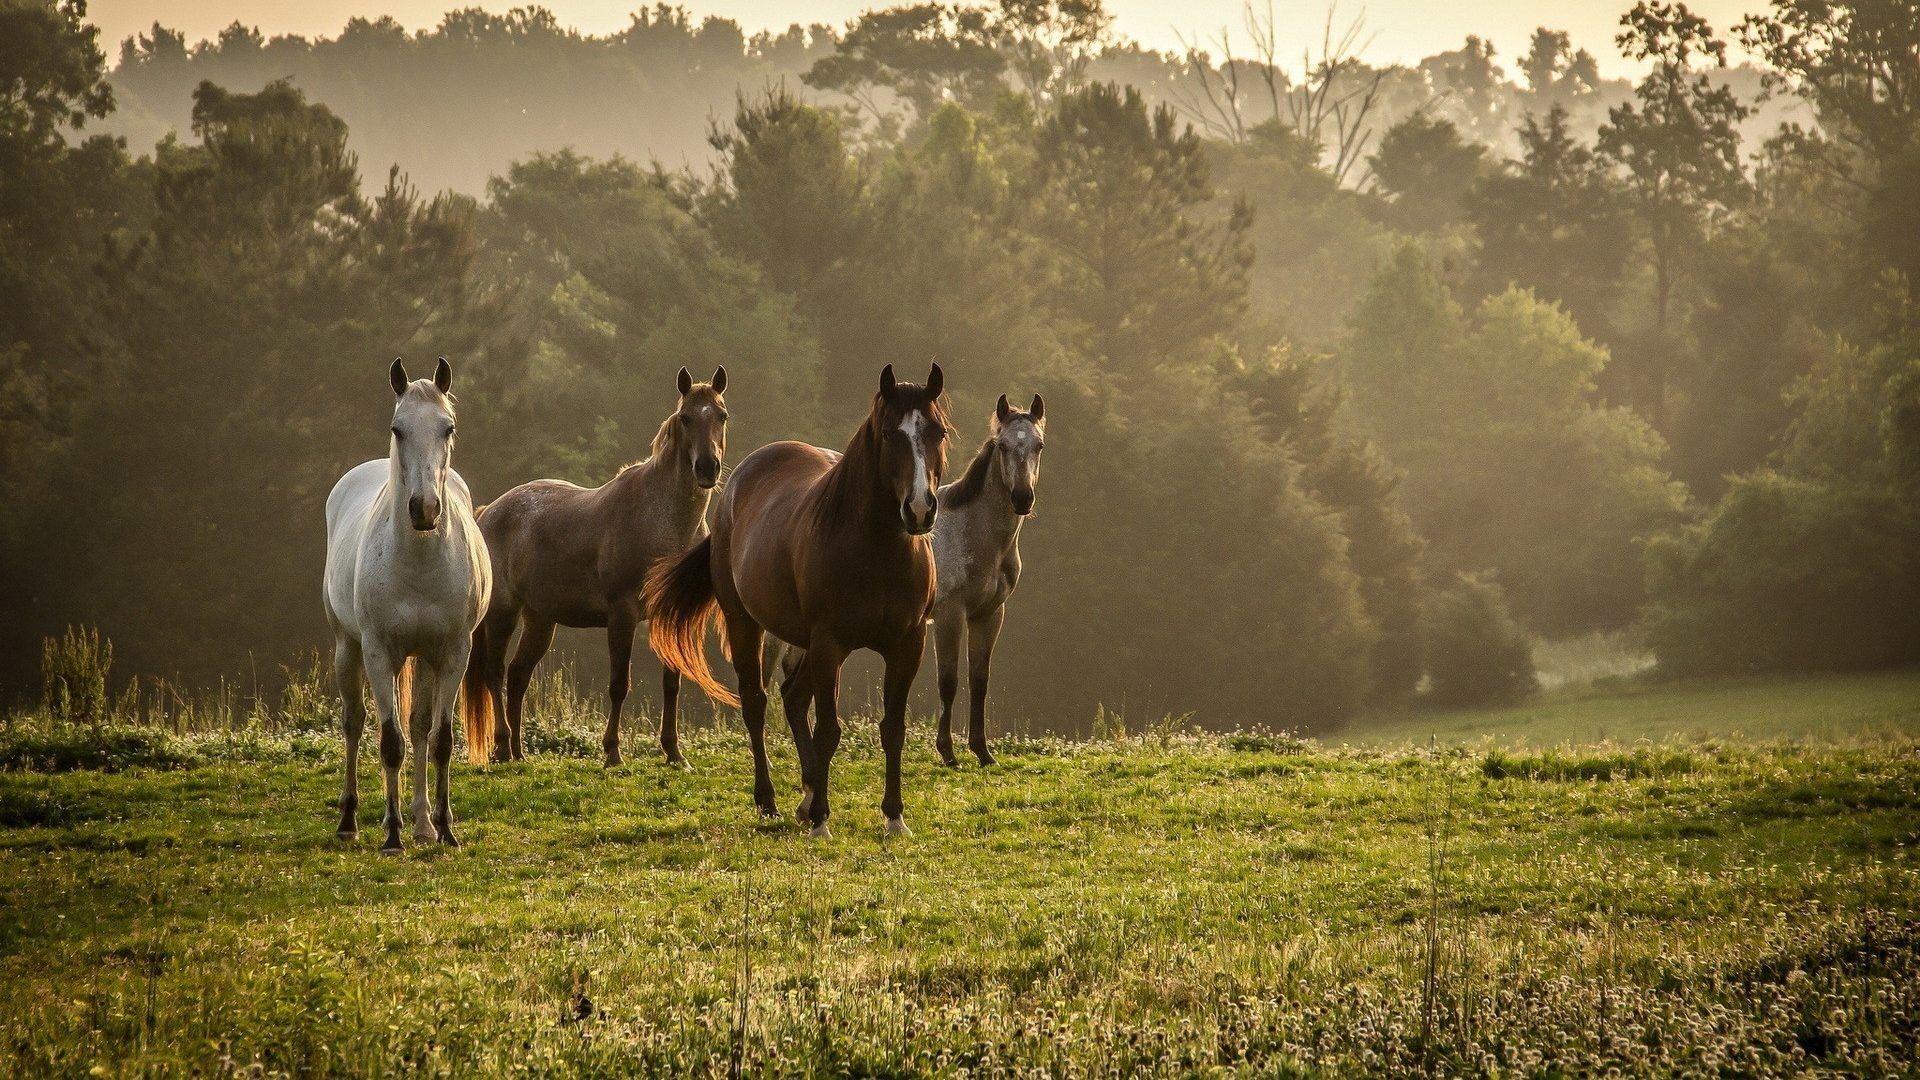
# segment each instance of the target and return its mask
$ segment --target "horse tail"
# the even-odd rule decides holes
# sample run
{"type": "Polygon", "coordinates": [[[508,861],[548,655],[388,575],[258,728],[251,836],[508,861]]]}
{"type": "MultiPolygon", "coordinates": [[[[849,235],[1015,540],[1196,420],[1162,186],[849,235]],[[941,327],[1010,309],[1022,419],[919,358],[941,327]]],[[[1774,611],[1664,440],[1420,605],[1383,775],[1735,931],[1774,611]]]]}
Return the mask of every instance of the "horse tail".
{"type": "Polygon", "coordinates": [[[645,589],[650,646],[661,661],[701,687],[712,700],[738,708],[740,699],[716,679],[707,661],[705,646],[708,626],[718,615],[712,569],[712,542],[710,536],[676,558],[663,559],[650,570],[645,589]]]}
{"type": "MultiPolygon", "coordinates": [[[[412,713],[413,686],[416,664],[414,657],[407,657],[397,670],[395,675],[394,716],[396,724],[403,725],[409,723],[412,713]]],[[[407,731],[407,727],[402,726],[403,733],[407,731]]]]}
{"type": "Polygon", "coordinates": [[[460,701],[467,743],[467,755],[472,764],[485,764],[491,756],[494,728],[494,698],[487,674],[495,667],[493,635],[488,632],[488,623],[483,620],[474,630],[470,656],[462,681],[460,701]]]}

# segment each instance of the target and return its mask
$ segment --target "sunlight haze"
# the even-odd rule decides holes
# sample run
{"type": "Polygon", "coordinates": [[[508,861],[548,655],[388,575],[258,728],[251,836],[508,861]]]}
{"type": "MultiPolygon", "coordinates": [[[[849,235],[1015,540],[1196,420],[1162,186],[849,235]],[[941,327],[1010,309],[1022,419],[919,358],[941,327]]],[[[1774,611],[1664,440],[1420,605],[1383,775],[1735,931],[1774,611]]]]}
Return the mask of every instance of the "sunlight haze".
{"type": "MultiPolygon", "coordinates": [[[[1477,3],[1436,4],[1410,0],[1377,0],[1369,4],[1344,3],[1336,10],[1341,24],[1364,12],[1371,45],[1365,52],[1370,60],[1408,63],[1459,46],[1469,33],[1491,38],[1504,62],[1524,51],[1530,32],[1542,25],[1571,32],[1575,45],[1593,52],[1604,75],[1622,75],[1637,70],[1611,44],[1619,17],[1630,5],[1623,0],[1571,3],[1548,7],[1519,0],[1487,0],[1477,3]]],[[[198,42],[237,20],[268,34],[335,35],[351,15],[388,14],[415,31],[436,25],[446,10],[464,5],[455,0],[388,0],[370,5],[353,0],[266,0],[106,0],[89,5],[89,17],[101,27],[103,44],[114,57],[120,41],[159,22],[198,42]]],[[[1117,33],[1155,49],[1179,50],[1182,38],[1214,40],[1223,26],[1243,40],[1240,0],[1110,0],[1117,33]]],[[[698,17],[713,14],[732,18],[748,30],[783,29],[792,24],[824,23],[839,27],[864,10],[886,5],[856,0],[735,0],[685,5],[698,17]]],[[[553,0],[545,5],[565,23],[587,34],[606,34],[626,28],[637,5],[626,0],[553,0]]],[[[1317,33],[1328,9],[1320,2],[1275,4],[1281,24],[1293,27],[1294,53],[1317,33]]],[[[1689,5],[1723,34],[1759,5],[1747,0],[1700,0],[1689,5]]],[[[500,11],[510,4],[493,3],[476,5],[500,11]]]]}

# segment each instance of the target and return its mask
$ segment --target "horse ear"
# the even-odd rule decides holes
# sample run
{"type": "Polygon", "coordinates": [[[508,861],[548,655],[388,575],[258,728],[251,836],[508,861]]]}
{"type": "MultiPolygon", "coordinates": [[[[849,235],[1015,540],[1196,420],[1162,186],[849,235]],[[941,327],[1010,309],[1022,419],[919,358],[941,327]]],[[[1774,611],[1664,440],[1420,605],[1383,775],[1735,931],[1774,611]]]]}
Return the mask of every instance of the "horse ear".
{"type": "Polygon", "coordinates": [[[1001,394],[998,399],[996,406],[996,419],[1003,424],[1009,421],[1012,417],[1012,408],[1006,394],[1001,394]]]}
{"type": "Polygon", "coordinates": [[[1036,422],[1044,420],[1044,402],[1042,398],[1039,394],[1035,394],[1028,411],[1031,418],[1036,422]]]}
{"type": "Polygon", "coordinates": [[[689,371],[683,366],[678,372],[677,381],[678,394],[685,395],[692,389],[693,381],[689,371]]]}
{"type": "Polygon", "coordinates": [[[880,379],[880,394],[889,401],[893,399],[896,388],[896,382],[892,364],[887,364],[883,369],[880,379]]]}
{"type": "Polygon", "coordinates": [[[936,362],[931,364],[929,375],[925,387],[930,398],[939,398],[943,388],[943,374],[940,365],[936,362]]]}
{"type": "Polygon", "coordinates": [[[396,397],[403,396],[409,384],[402,358],[396,358],[390,368],[390,383],[396,397]]]}
{"type": "Polygon", "coordinates": [[[716,393],[724,393],[727,385],[727,375],[726,370],[723,365],[717,367],[710,384],[716,393]]]}
{"type": "Polygon", "coordinates": [[[435,387],[444,395],[450,392],[452,383],[452,374],[450,365],[446,358],[443,356],[438,358],[438,362],[434,378],[435,387]]]}

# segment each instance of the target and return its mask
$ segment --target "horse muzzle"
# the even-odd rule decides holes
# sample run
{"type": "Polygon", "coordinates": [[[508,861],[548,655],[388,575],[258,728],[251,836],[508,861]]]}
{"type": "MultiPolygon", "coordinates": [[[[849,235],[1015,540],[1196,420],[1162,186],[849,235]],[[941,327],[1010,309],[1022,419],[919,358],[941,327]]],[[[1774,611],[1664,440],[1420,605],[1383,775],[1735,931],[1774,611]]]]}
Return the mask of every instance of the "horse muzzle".
{"type": "Polygon", "coordinates": [[[922,536],[932,531],[937,514],[938,502],[936,497],[929,497],[924,513],[915,510],[912,499],[902,501],[901,508],[902,521],[906,531],[912,536],[922,536]]]}
{"type": "Polygon", "coordinates": [[[408,508],[411,525],[416,531],[431,532],[436,528],[441,511],[441,503],[437,497],[416,495],[409,499],[408,508]]]}
{"type": "Polygon", "coordinates": [[[1012,491],[1010,496],[1012,507],[1018,515],[1025,516],[1032,512],[1035,502],[1035,493],[1032,489],[1018,490],[1012,491]]]}
{"type": "Polygon", "coordinates": [[[696,461],[693,470],[696,485],[703,489],[711,489],[717,484],[720,472],[720,464],[717,458],[703,458],[696,461]]]}

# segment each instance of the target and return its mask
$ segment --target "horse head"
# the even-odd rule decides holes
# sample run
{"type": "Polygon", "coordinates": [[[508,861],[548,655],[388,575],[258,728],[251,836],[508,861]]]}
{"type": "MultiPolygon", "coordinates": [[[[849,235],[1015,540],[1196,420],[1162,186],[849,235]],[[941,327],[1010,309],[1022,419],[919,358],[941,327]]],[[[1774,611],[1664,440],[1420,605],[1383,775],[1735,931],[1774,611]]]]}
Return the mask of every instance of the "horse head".
{"type": "Polygon", "coordinates": [[[428,533],[437,528],[444,502],[455,431],[454,405],[450,395],[452,376],[447,359],[440,357],[433,380],[409,380],[402,361],[397,357],[390,368],[390,382],[396,398],[391,431],[390,457],[395,482],[406,497],[410,522],[415,530],[428,533]]]}
{"type": "Polygon", "coordinates": [[[903,525],[910,535],[921,536],[932,530],[937,510],[937,491],[946,461],[946,439],[951,432],[942,398],[943,372],[935,362],[924,385],[896,382],[891,364],[884,368],[869,419],[880,457],[879,470],[900,510],[903,525]]]}
{"type": "Polygon", "coordinates": [[[1031,513],[1035,502],[1041,455],[1045,439],[1044,401],[1038,394],[1034,395],[1029,409],[1023,412],[1013,407],[1004,393],[999,397],[993,419],[993,436],[996,462],[1000,477],[1009,492],[1013,509],[1022,516],[1031,513]]]}
{"type": "Polygon", "coordinates": [[[671,437],[686,457],[697,486],[709,490],[718,482],[725,453],[727,412],[723,395],[727,385],[727,370],[722,366],[717,369],[710,383],[696,383],[684,366],[678,373],[679,404],[675,416],[668,421],[672,428],[671,437]]]}

